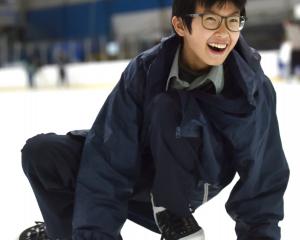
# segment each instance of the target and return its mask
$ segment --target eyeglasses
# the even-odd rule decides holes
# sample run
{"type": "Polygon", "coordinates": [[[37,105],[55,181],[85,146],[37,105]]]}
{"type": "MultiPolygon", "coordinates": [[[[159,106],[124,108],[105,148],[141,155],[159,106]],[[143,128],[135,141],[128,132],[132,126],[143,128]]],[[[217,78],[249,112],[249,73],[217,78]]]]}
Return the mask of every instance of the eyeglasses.
{"type": "Polygon", "coordinates": [[[201,17],[202,19],[202,24],[204,28],[210,30],[214,30],[218,29],[221,25],[223,21],[224,18],[225,20],[225,24],[228,30],[232,32],[237,32],[241,31],[244,27],[247,17],[243,16],[233,15],[235,16],[228,16],[226,17],[211,13],[202,13],[204,14],[198,13],[194,13],[196,14],[188,14],[185,16],[194,18],[197,17],[201,17]]]}

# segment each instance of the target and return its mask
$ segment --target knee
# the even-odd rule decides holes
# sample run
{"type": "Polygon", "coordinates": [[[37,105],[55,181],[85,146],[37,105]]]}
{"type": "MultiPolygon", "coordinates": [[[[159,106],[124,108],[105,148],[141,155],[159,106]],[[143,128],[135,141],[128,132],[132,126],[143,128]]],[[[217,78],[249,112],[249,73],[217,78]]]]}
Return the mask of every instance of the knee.
{"type": "Polygon", "coordinates": [[[22,149],[21,152],[22,167],[25,174],[26,175],[28,176],[28,173],[36,172],[38,168],[39,169],[44,166],[43,165],[47,166],[48,165],[47,158],[48,153],[51,148],[53,143],[52,138],[56,134],[52,133],[47,133],[49,134],[40,134],[28,139],[22,149]]]}

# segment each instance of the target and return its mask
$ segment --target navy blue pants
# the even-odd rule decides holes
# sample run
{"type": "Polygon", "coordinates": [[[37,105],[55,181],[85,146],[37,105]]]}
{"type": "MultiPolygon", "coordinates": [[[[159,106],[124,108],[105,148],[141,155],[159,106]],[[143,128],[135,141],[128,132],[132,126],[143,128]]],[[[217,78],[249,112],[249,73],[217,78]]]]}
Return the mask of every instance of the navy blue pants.
{"type": "MultiPolygon", "coordinates": [[[[22,164],[24,172],[29,180],[35,195],[46,225],[48,234],[53,239],[70,237],[72,230],[72,220],[75,186],[84,140],[84,138],[65,135],[57,135],[53,133],[41,134],[27,140],[25,145],[22,150],[22,164]]],[[[148,136],[155,169],[155,173],[153,179],[152,193],[156,204],[165,207],[176,214],[181,215],[185,215],[190,214],[188,194],[190,189],[194,188],[196,182],[197,174],[196,167],[198,160],[200,145],[200,139],[196,138],[178,138],[176,135],[176,129],[181,120],[181,108],[179,99],[176,93],[164,93],[157,96],[153,101],[150,107],[148,126],[148,136]]],[[[151,205],[148,203],[129,200],[128,220],[129,219],[153,231],[158,232],[153,217],[151,205]]]]}

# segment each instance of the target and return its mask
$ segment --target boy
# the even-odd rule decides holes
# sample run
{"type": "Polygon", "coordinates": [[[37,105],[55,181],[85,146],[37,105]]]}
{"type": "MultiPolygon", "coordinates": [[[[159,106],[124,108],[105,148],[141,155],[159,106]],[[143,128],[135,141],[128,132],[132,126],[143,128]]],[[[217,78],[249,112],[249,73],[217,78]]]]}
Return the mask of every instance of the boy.
{"type": "Polygon", "coordinates": [[[53,239],[94,240],[114,240],[121,239],[120,231],[127,218],[151,230],[161,233],[162,239],[171,240],[204,240],[204,233],[192,215],[195,209],[213,197],[232,181],[236,172],[241,177],[232,191],[226,206],[227,211],[236,222],[236,232],[239,240],[280,240],[280,229],[277,224],[283,217],[283,196],[289,178],[289,169],[282,149],[275,110],[275,93],[270,82],[261,70],[258,53],[247,45],[240,34],[246,20],[245,13],[246,0],[173,0],[172,24],[176,34],[133,59],[123,73],[119,82],[106,101],[87,136],[82,132],[71,132],[66,136],[43,134],[28,140],[22,151],[23,169],[32,186],[45,221],[47,234],[42,223],[21,234],[53,239]]]}

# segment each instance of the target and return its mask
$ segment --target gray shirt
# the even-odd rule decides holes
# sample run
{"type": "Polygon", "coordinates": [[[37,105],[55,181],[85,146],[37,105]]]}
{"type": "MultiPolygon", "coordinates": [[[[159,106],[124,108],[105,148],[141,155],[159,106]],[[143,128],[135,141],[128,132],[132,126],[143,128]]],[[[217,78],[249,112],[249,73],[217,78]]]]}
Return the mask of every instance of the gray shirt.
{"type": "Polygon", "coordinates": [[[179,46],[175,55],[173,62],[168,79],[166,86],[166,91],[171,87],[180,90],[192,90],[199,87],[204,86],[208,81],[212,82],[216,90],[217,94],[221,92],[224,86],[224,74],[223,65],[213,66],[209,71],[201,73],[197,72],[193,72],[183,67],[180,63],[179,59],[181,46],[179,46]]]}

